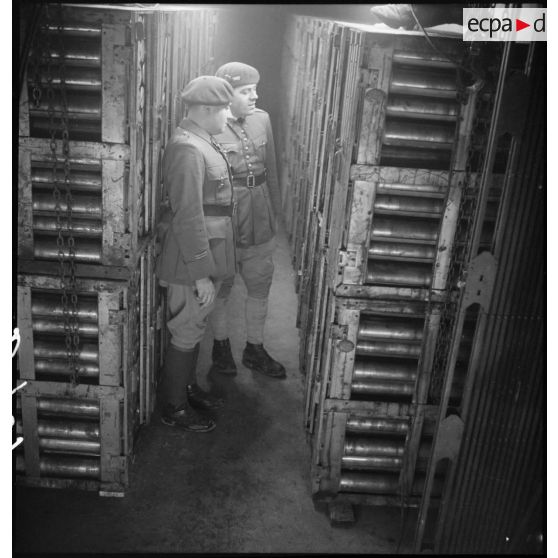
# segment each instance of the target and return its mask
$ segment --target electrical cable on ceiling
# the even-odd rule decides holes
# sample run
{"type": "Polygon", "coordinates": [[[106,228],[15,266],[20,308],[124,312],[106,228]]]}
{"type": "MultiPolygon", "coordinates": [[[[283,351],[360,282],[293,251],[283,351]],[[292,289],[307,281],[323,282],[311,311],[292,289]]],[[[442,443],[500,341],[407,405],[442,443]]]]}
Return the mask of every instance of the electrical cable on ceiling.
{"type": "Polygon", "coordinates": [[[423,34],[426,40],[432,49],[452,63],[457,67],[468,73],[473,75],[479,80],[484,81],[484,78],[474,70],[471,68],[467,68],[460,63],[452,57],[435,46],[430,37],[418,19],[411,3],[409,5],[412,15],[416,22],[419,28],[423,34]]]}

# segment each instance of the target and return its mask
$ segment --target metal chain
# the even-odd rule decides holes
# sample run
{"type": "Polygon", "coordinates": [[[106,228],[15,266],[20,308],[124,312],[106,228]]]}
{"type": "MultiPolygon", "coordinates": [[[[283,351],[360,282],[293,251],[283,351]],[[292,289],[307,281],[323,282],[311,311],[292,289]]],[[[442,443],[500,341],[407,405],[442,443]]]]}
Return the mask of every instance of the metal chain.
{"type": "MultiPolygon", "coordinates": [[[[449,266],[447,282],[446,297],[441,308],[439,331],[434,356],[429,393],[431,401],[435,404],[440,402],[441,398],[445,372],[451,344],[453,328],[456,317],[459,290],[464,286],[466,278],[465,264],[470,258],[471,242],[473,231],[473,222],[477,207],[480,177],[486,153],[489,131],[490,120],[494,104],[494,91],[486,90],[478,95],[476,99],[475,112],[462,187],[462,193],[461,202],[458,213],[456,230],[454,236],[452,254],[449,266]]],[[[471,54],[468,50],[467,56],[471,59],[471,54]]]]}
{"type": "Polygon", "coordinates": [[[46,27],[44,38],[45,49],[43,53],[46,63],[46,85],[47,111],[49,122],[49,131],[50,139],[49,146],[51,151],[53,194],[55,204],[57,237],[56,242],[58,250],[59,273],[61,280],[61,286],[64,293],[66,284],[64,261],[64,237],[62,233],[62,221],[61,192],[59,187],[58,172],[58,165],[56,135],[57,128],[54,117],[55,113],[54,100],[54,94],[52,70],[52,56],[51,37],[48,31],[50,16],[48,4],[45,11],[46,27]]]}
{"type": "Polygon", "coordinates": [[[43,56],[46,61],[47,77],[46,75],[50,144],[52,163],[52,172],[53,194],[55,205],[57,238],[56,238],[60,283],[62,293],[61,297],[64,325],[66,355],[72,383],[78,383],[79,330],[78,315],[78,300],[75,273],[75,243],[72,233],[72,196],[70,184],[70,174],[71,170],[70,159],[68,108],[65,83],[65,51],[63,37],[62,6],[59,4],[59,22],[57,27],[59,74],[59,96],[60,100],[59,115],[59,124],[55,120],[55,90],[53,84],[53,55],[52,32],[54,28],[48,4],[45,11],[45,26],[44,39],[45,49],[43,56]],[[58,175],[57,133],[61,133],[64,182],[64,198],[66,209],[63,215],[61,182],[58,175]],[[68,259],[69,275],[66,269],[66,257],[68,259]],[[67,244],[67,254],[65,249],[67,244]]]}
{"type": "Polygon", "coordinates": [[[78,296],[76,282],[75,257],[76,257],[72,218],[73,201],[70,183],[70,174],[71,170],[70,157],[68,106],[66,88],[66,56],[63,26],[63,6],[59,4],[58,44],[59,48],[60,86],[62,143],[62,152],[64,163],[64,177],[66,208],[68,257],[69,263],[69,273],[68,288],[70,292],[70,300],[71,306],[68,310],[66,337],[66,346],[68,361],[72,371],[72,383],[78,383],[79,369],[78,364],[79,346],[80,342],[79,333],[78,306],[78,296]]]}

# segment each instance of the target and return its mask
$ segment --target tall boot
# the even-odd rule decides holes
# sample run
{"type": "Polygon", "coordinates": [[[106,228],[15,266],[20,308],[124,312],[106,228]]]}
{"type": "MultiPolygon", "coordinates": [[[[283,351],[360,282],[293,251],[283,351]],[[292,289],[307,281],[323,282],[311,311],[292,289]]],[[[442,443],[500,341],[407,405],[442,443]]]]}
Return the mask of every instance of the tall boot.
{"type": "Polygon", "coordinates": [[[170,345],[166,353],[161,390],[162,408],[162,415],[161,420],[165,425],[178,427],[193,432],[208,432],[214,429],[216,425],[214,420],[199,415],[188,403],[187,386],[195,376],[195,369],[197,358],[196,350],[182,351],[170,345]]]}
{"type": "MultiPolygon", "coordinates": [[[[194,373],[187,378],[187,383],[186,390],[188,402],[193,408],[204,410],[213,410],[222,407],[224,404],[224,400],[209,393],[204,390],[197,384],[195,372],[195,366],[194,369],[194,373]]],[[[197,364],[198,357],[201,344],[197,343],[194,349],[194,363],[197,364]]]]}
{"type": "Polygon", "coordinates": [[[227,338],[222,340],[214,339],[214,342],[212,352],[212,364],[211,371],[227,375],[237,375],[237,368],[231,350],[230,340],[227,338]]]}

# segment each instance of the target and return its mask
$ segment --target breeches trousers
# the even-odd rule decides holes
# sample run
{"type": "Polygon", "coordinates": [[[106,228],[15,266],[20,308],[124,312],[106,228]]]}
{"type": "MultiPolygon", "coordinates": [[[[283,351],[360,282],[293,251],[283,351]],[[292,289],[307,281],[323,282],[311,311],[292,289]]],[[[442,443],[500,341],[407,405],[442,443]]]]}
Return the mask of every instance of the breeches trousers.
{"type": "MultiPolygon", "coordinates": [[[[207,322],[207,318],[215,306],[215,302],[202,309],[195,296],[194,287],[185,285],[169,284],[167,288],[167,299],[169,318],[167,321],[167,326],[171,335],[170,343],[180,350],[192,350],[203,338],[207,322]]],[[[215,287],[216,293],[219,293],[221,282],[216,282],[215,287]]]]}
{"type": "MultiPolygon", "coordinates": [[[[260,299],[267,299],[271,286],[274,269],[274,265],[272,256],[276,246],[276,240],[273,238],[264,244],[243,248],[237,246],[237,260],[239,272],[246,286],[249,297],[260,299]]],[[[228,298],[235,278],[229,278],[224,280],[218,295],[221,298],[228,298]]]]}
{"type": "MultiPolygon", "coordinates": [[[[274,270],[273,253],[276,245],[275,238],[263,244],[244,248],[237,248],[237,261],[240,274],[247,288],[247,297],[245,311],[247,334],[247,340],[251,343],[263,343],[263,336],[265,320],[267,315],[267,303],[274,270]]],[[[216,340],[228,337],[225,303],[228,298],[232,288],[234,278],[224,280],[219,292],[214,311],[210,316],[210,320],[216,340]]]]}

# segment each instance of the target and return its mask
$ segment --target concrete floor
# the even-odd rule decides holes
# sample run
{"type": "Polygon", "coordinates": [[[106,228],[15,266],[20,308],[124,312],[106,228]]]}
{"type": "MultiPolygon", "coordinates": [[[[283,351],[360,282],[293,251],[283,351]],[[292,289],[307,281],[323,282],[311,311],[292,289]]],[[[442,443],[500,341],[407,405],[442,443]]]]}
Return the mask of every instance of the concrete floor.
{"type": "Polygon", "coordinates": [[[298,331],[295,326],[297,304],[291,258],[285,235],[280,233],[275,258],[276,269],[270,300],[270,311],[266,329],[266,345],[270,353],[287,367],[288,379],[279,381],[253,373],[240,365],[244,342],[244,318],[240,303],[246,292],[241,281],[235,284],[229,311],[233,352],[240,372],[235,378],[209,377],[206,373],[210,365],[211,331],[202,345],[198,378],[202,385],[224,395],[227,403],[217,414],[217,430],[203,435],[183,432],[160,425],[157,415],[140,433],[130,474],[130,486],[124,498],[100,498],[97,493],[15,486],[14,552],[54,552],[309,553],[396,553],[399,544],[401,553],[409,553],[414,516],[409,515],[401,542],[401,512],[394,508],[356,507],[357,523],[347,528],[331,527],[326,513],[315,510],[310,493],[310,452],[303,427],[303,378],[298,369],[298,331]]]}

